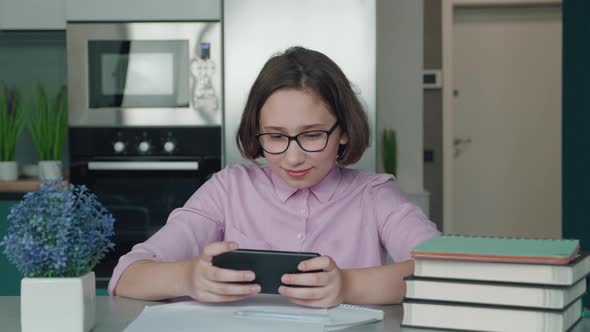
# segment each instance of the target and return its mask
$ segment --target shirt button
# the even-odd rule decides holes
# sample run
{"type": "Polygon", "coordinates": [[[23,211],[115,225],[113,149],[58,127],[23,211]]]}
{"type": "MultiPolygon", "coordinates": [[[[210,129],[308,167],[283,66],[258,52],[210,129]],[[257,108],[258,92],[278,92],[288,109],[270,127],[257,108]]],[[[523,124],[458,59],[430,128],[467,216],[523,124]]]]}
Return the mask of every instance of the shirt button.
{"type": "Polygon", "coordinates": [[[300,233],[298,234],[297,235],[297,239],[302,239],[303,235],[300,233]]]}
{"type": "Polygon", "coordinates": [[[302,215],[306,213],[306,210],[305,209],[301,209],[299,212],[301,213],[299,214],[303,214],[302,215]]]}

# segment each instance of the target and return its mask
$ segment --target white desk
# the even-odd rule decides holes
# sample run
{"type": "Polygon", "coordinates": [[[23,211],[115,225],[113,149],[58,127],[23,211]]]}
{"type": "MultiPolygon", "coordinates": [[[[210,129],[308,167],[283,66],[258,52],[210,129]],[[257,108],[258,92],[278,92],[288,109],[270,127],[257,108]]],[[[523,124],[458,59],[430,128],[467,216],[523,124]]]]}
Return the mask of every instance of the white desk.
{"type": "MultiPolygon", "coordinates": [[[[155,305],[164,303],[166,302],[155,302],[134,300],[122,297],[97,296],[96,301],[96,325],[92,332],[120,332],[133,320],[138,316],[146,304],[155,305]]],[[[16,296],[0,296],[0,331],[5,332],[20,332],[20,297],[16,296]]],[[[400,304],[380,307],[385,311],[385,321],[379,322],[345,330],[345,331],[372,332],[381,332],[386,331],[396,332],[401,331],[399,326],[402,316],[402,309],[400,304]]]]}
{"type": "MultiPolygon", "coordinates": [[[[96,316],[96,324],[92,332],[120,332],[134,319],[138,316],[146,304],[155,305],[164,303],[160,302],[141,301],[120,297],[97,296],[96,301],[97,307],[96,316]]],[[[404,330],[400,325],[402,314],[402,305],[389,305],[380,307],[385,313],[385,317],[384,321],[351,328],[342,331],[353,332],[351,331],[362,332],[403,332],[404,330]]],[[[0,296],[0,331],[5,332],[20,332],[20,297],[14,296],[0,296]]],[[[569,332],[577,332],[590,331],[590,319],[585,319],[569,332]]]]}

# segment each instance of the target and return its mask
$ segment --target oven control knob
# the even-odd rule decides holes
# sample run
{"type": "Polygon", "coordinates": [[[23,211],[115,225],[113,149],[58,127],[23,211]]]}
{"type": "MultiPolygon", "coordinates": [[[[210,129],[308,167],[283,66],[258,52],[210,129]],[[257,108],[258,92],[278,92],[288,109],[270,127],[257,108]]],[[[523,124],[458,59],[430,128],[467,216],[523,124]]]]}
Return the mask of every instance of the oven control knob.
{"type": "Polygon", "coordinates": [[[150,149],[150,143],[146,141],[142,141],[141,143],[140,141],[138,148],[141,153],[145,153],[149,151],[150,149]]]}
{"type": "Polygon", "coordinates": [[[124,151],[125,149],[125,143],[121,142],[122,141],[118,141],[113,144],[113,149],[116,153],[120,153],[124,151]]]}
{"type": "Polygon", "coordinates": [[[176,148],[175,143],[171,141],[166,141],[163,146],[165,152],[172,153],[175,149],[176,148]]]}

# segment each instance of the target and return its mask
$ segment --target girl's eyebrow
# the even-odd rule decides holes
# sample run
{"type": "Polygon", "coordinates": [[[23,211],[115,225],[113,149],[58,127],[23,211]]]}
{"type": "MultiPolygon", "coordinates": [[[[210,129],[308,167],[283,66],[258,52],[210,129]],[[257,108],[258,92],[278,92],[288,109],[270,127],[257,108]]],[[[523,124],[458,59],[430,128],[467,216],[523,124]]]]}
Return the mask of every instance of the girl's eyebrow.
{"type": "MultiPolygon", "coordinates": [[[[298,130],[303,131],[311,129],[320,128],[327,126],[327,125],[322,123],[318,123],[316,124],[305,125],[303,126],[297,127],[298,130]]],[[[266,130],[286,131],[286,128],[277,126],[264,126],[263,129],[266,130]]]]}

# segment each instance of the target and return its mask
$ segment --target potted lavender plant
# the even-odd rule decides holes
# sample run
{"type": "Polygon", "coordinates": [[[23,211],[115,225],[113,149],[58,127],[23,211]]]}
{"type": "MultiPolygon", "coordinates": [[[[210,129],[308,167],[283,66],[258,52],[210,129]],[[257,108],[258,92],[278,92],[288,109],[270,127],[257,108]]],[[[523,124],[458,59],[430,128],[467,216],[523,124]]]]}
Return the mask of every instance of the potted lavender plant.
{"type": "Polygon", "coordinates": [[[0,247],[8,258],[24,276],[21,282],[21,327],[23,332],[36,331],[89,331],[95,324],[95,277],[92,270],[97,263],[114,245],[110,239],[113,234],[114,218],[85,186],[65,185],[59,179],[41,184],[39,191],[27,193],[22,200],[11,209],[7,218],[8,224],[7,233],[0,243],[0,247]]]}
{"type": "Polygon", "coordinates": [[[43,180],[53,180],[63,176],[61,157],[65,144],[68,126],[67,119],[67,90],[65,85],[61,86],[55,94],[47,93],[45,88],[40,84],[38,84],[35,93],[34,104],[26,119],[26,123],[37,149],[40,159],[38,164],[39,170],[39,177],[43,180]]]}
{"type": "Polygon", "coordinates": [[[18,165],[15,159],[15,155],[16,143],[22,132],[24,125],[24,119],[21,104],[21,95],[19,90],[15,87],[10,88],[4,84],[0,94],[0,181],[13,181],[18,179],[18,165]]]}

